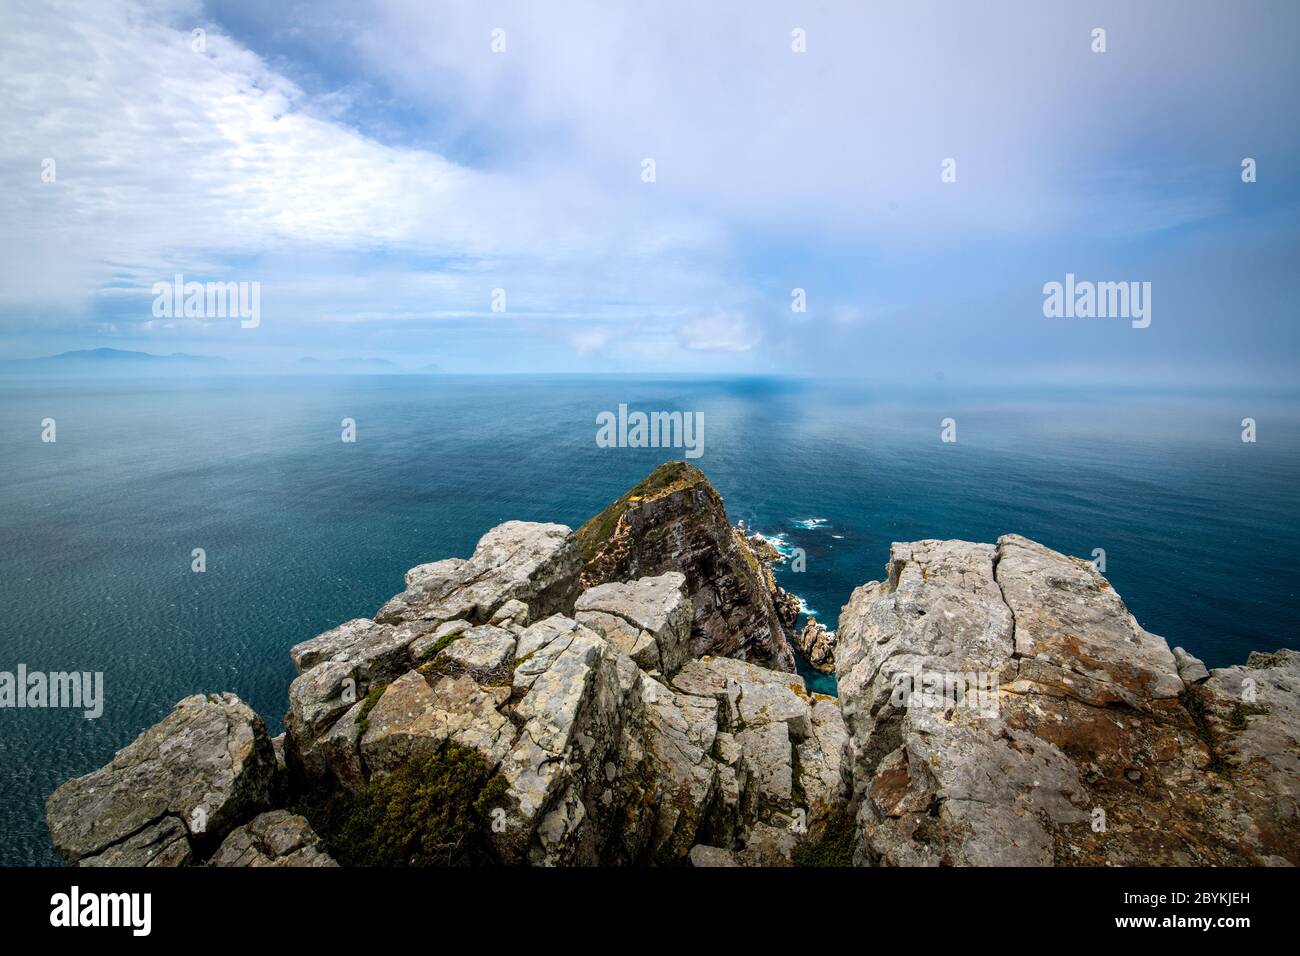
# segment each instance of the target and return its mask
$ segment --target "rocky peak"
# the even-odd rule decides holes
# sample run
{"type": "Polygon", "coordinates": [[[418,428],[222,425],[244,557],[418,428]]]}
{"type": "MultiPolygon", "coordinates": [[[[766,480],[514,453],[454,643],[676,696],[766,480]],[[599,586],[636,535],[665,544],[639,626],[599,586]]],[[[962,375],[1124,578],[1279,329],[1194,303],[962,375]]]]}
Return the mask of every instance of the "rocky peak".
{"type": "Polygon", "coordinates": [[[577,530],[577,537],[584,564],[581,580],[584,588],[674,571],[682,573],[693,607],[692,656],[717,655],[751,661],[781,670],[794,671],[794,659],[764,571],[768,570],[753,552],[745,536],[730,525],[721,496],[698,469],[682,460],[664,464],[577,530]]]}

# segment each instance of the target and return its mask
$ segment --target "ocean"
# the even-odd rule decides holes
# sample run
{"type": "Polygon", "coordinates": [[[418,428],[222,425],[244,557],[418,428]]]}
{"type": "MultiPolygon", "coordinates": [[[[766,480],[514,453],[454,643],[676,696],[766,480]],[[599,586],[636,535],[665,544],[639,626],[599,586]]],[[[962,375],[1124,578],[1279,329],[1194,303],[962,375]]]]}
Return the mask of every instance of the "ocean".
{"type": "MultiPolygon", "coordinates": [[[[1088,560],[1104,548],[1107,576],[1144,626],[1217,666],[1243,661],[1250,650],[1300,645],[1296,490],[1300,467],[1300,405],[1292,395],[976,390],[941,385],[908,390],[776,379],[389,376],[125,380],[0,379],[0,573],[5,601],[0,627],[0,670],[103,671],[105,712],[95,721],[69,710],[0,709],[0,865],[57,863],[43,823],[43,801],[62,780],[96,769],[187,694],[230,690],[242,696],[280,733],[291,677],[288,647],[351,618],[370,615],[402,586],[403,571],[421,562],[469,554],[484,531],[507,519],[563,522],[575,528],[664,460],[683,456],[673,449],[597,447],[596,416],[626,403],[631,410],[704,412],[705,442],[697,463],[723,495],[731,518],[806,553],[806,570],[779,569],[779,581],[831,628],[854,586],[881,578],[891,541],[935,537],[990,541],[1014,531],[1088,560]],[[1257,421],[1258,441],[1240,440],[1245,417],[1257,421]],[[345,417],[356,422],[356,442],[340,441],[345,417]],[[940,441],[945,417],[956,422],[956,442],[940,441]],[[45,418],[56,420],[56,442],[40,440],[45,418]],[[206,571],[191,571],[195,548],[206,553],[206,571]]],[[[833,692],[833,679],[804,671],[815,688],[833,692]]]]}

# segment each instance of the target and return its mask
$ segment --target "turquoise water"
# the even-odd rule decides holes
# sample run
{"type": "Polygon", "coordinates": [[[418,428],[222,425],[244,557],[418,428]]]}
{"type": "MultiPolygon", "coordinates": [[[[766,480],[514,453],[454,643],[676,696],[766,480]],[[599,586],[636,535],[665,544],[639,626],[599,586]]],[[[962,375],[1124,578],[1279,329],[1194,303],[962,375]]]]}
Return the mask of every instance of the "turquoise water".
{"type": "Polygon", "coordinates": [[[987,541],[1013,530],[1080,557],[1105,548],[1108,576],[1144,626],[1220,667],[1254,650],[1298,645],[1297,487],[1300,426],[1294,397],[972,392],[935,389],[910,394],[772,380],[393,377],[67,382],[0,380],[0,574],[5,598],[0,630],[0,669],[104,671],[107,700],[103,717],[89,722],[73,711],[0,710],[0,863],[55,863],[42,820],[43,800],[62,779],[97,768],[186,694],[230,689],[251,703],[278,733],[291,678],[288,647],[344,620],[374,613],[413,564],[469,552],[485,529],[510,518],[580,523],[673,454],[671,450],[597,448],[595,415],[625,402],[635,409],[705,412],[705,453],[697,462],[726,498],[730,516],[807,552],[807,571],[777,576],[831,627],[853,586],[881,577],[891,541],[945,536],[987,541]],[[1242,444],[1240,422],[1247,415],[1258,420],[1259,443],[1242,444]],[[957,419],[958,442],[939,442],[941,418],[957,419]],[[343,417],[357,419],[357,443],[339,441],[343,417]],[[40,421],[56,418],[58,442],[40,442],[40,421]],[[191,573],[191,550],[207,549],[207,572],[191,573]]]}

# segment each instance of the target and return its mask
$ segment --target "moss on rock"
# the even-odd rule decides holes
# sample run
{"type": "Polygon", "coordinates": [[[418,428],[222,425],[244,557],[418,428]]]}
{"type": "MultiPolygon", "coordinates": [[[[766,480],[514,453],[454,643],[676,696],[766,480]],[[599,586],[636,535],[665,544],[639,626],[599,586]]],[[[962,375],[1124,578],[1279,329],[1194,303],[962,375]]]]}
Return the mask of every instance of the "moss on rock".
{"type": "Polygon", "coordinates": [[[331,838],[326,838],[336,859],[345,866],[440,866],[481,865],[494,862],[488,835],[491,811],[506,791],[507,784],[476,751],[451,744],[434,756],[406,764],[382,779],[372,781],[345,806],[335,809],[331,838]]]}

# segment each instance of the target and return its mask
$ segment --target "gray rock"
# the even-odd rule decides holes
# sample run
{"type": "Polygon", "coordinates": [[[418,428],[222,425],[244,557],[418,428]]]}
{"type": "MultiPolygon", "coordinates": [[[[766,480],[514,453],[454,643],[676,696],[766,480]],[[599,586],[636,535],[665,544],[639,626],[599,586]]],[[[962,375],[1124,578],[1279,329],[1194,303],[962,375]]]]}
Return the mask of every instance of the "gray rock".
{"type": "Polygon", "coordinates": [[[335,659],[343,660],[352,659],[354,652],[367,645],[379,641],[392,632],[392,628],[377,624],[369,619],[354,619],[290,648],[290,656],[297,673],[301,674],[326,660],[335,659]]]}
{"type": "Polygon", "coordinates": [[[437,655],[435,662],[445,662],[480,679],[487,675],[500,673],[514,660],[517,638],[509,631],[489,624],[469,629],[437,655]]]}
{"type": "Polygon", "coordinates": [[[528,605],[518,599],[511,599],[504,604],[493,614],[489,623],[504,627],[515,624],[525,628],[529,622],[530,616],[528,605]]]}
{"type": "Polygon", "coordinates": [[[795,783],[806,818],[805,822],[810,832],[818,830],[827,819],[850,800],[852,777],[852,754],[848,732],[836,699],[815,694],[811,711],[813,731],[807,738],[794,744],[795,783]]]}
{"type": "Polygon", "coordinates": [[[692,867],[739,867],[733,852],[723,848],[700,844],[691,848],[687,856],[692,867]]]}
{"type": "Polygon", "coordinates": [[[1175,647],[1172,652],[1175,659],[1178,674],[1185,684],[1189,685],[1201,683],[1210,678],[1210,673],[1202,661],[1180,647],[1175,647]]]}
{"type": "Polygon", "coordinates": [[[754,828],[744,848],[736,854],[738,865],[746,867],[788,867],[793,865],[792,856],[798,842],[798,836],[786,825],[778,826],[760,822],[754,828]]]}
{"type": "Polygon", "coordinates": [[[435,756],[449,741],[478,751],[494,768],[510,750],[515,730],[509,719],[497,711],[497,699],[468,676],[438,678],[432,686],[419,671],[410,671],[391,683],[367,715],[367,727],[360,741],[361,758],[371,778],[382,777],[408,762],[435,756]]]}
{"type": "Polygon", "coordinates": [[[304,752],[348,710],[363,700],[369,691],[369,684],[362,681],[353,661],[327,661],[298,676],[289,686],[289,712],[285,716],[286,749],[285,755],[291,766],[302,765],[304,752]]]}
{"type": "Polygon", "coordinates": [[[314,784],[322,783],[323,755],[317,745],[346,712],[360,702],[374,686],[386,684],[410,668],[413,649],[424,646],[447,626],[438,627],[435,622],[416,621],[382,626],[359,618],[294,647],[290,654],[301,674],[289,686],[289,710],[286,716],[286,762],[291,772],[314,784]]]}
{"type": "Polygon", "coordinates": [[[360,702],[353,705],[324,732],[300,749],[298,758],[306,780],[327,781],[332,785],[354,792],[360,790],[367,781],[362,764],[359,744],[360,732],[358,724],[364,703],[360,702]]]}
{"type": "Polygon", "coordinates": [[[642,675],[641,695],[645,710],[646,751],[652,772],[649,802],[655,809],[651,840],[647,848],[649,859],[672,863],[689,852],[703,826],[712,800],[718,788],[719,764],[712,754],[717,737],[717,702],[710,698],[679,694],[647,675],[642,675]]]}
{"type": "Polygon", "coordinates": [[[1235,784],[1225,807],[1220,812],[1225,821],[1234,826],[1255,861],[1268,865],[1300,865],[1300,651],[1284,649],[1270,654],[1252,652],[1246,665],[1214,670],[1203,686],[1215,735],[1216,755],[1229,769],[1235,784]]]}
{"type": "Polygon", "coordinates": [[[576,620],[602,635],[646,670],[659,670],[671,677],[689,658],[692,605],[684,590],[685,578],[680,572],[671,571],[655,577],[644,577],[632,582],[607,583],[588,589],[576,600],[576,620]]]}
{"type": "Polygon", "coordinates": [[[1015,652],[1023,658],[1037,659],[1072,675],[1079,674],[1091,682],[1091,702],[1103,705],[1118,699],[1132,705],[1143,700],[1177,697],[1184,689],[1173,654],[1164,640],[1142,629],[1111,587],[1089,561],[1066,557],[1018,535],[1004,535],[998,542],[997,582],[1015,617],[1015,652]]]}
{"type": "MultiPolygon", "coordinates": [[[[56,849],[69,864],[93,855],[101,855],[169,816],[179,820],[196,846],[216,845],[235,825],[269,807],[276,762],[270,738],[260,718],[233,694],[193,695],[179,702],[164,720],[145,731],[104,767],[60,786],[46,802],[46,819],[56,849]]],[[[168,848],[176,844],[174,828],[167,824],[166,829],[140,837],[144,844],[155,845],[161,839],[168,848]]],[[[173,860],[180,856],[178,846],[162,854],[173,860]]]]}
{"type": "Polygon", "coordinates": [[[529,626],[518,638],[516,653],[517,664],[513,675],[513,685],[521,694],[529,688],[539,675],[547,671],[578,635],[583,634],[595,638],[595,634],[572,619],[559,615],[554,615],[529,626]]]}
{"type": "Polygon", "coordinates": [[[464,619],[476,623],[488,623],[498,610],[513,599],[527,606],[530,620],[556,613],[571,613],[583,562],[572,531],[563,525],[510,521],[491,529],[479,542],[472,557],[466,561],[442,561],[413,568],[407,574],[407,590],[383,605],[375,619],[383,624],[415,620],[438,621],[464,619]]]}
{"type": "Polygon", "coordinates": [[[813,617],[809,617],[803,629],[795,637],[794,642],[814,669],[827,673],[832,673],[835,667],[834,652],[836,637],[835,632],[827,629],[813,617]]]}
{"type": "Polygon", "coordinates": [[[605,844],[616,831],[618,815],[625,804],[629,783],[637,777],[637,741],[641,738],[644,716],[640,695],[640,673],[633,662],[591,631],[570,620],[552,618],[531,626],[520,640],[520,662],[515,671],[515,692],[524,694],[514,707],[513,718],[522,728],[500,771],[509,785],[504,801],[508,806],[506,831],[494,834],[501,857],[514,862],[525,860],[535,865],[571,865],[597,862],[605,844]]]}
{"type": "Polygon", "coordinates": [[[754,769],[759,789],[760,799],[769,806],[784,809],[792,807],[793,789],[793,750],[788,729],[784,723],[776,722],[746,727],[736,734],[736,738],[746,759],[754,769]]]}
{"type": "Polygon", "coordinates": [[[100,854],[83,858],[75,865],[82,867],[175,867],[190,865],[193,858],[186,828],[175,816],[167,816],[158,822],[136,832],[125,840],[110,847],[100,854]]]}
{"type": "MultiPolygon", "coordinates": [[[[929,541],[893,545],[886,581],[857,588],[840,618],[836,664],[841,706],[851,737],[856,797],[860,800],[858,862],[891,865],[1221,865],[1265,862],[1285,856],[1288,834],[1295,844],[1296,819],[1269,815],[1286,783],[1256,803],[1245,796],[1285,781],[1288,766],[1255,762],[1262,779],[1241,768],[1241,784],[1227,787],[1213,768],[1228,758],[1242,731],[1230,730],[1232,676],[1187,690],[1165,641],[1143,630],[1091,564],[1009,534],[997,546],[929,541]],[[929,678],[955,690],[977,671],[989,679],[990,691],[973,699],[929,691],[929,678]],[[1208,695],[1190,712],[1187,693],[1208,695]]],[[[1285,716],[1264,732],[1277,735],[1259,749],[1274,754],[1295,747],[1285,716]]]]}
{"type": "Polygon", "coordinates": [[[209,866],[224,867],[336,867],[337,863],[325,852],[318,837],[305,818],[282,809],[257,815],[253,820],[230,833],[209,861],[209,866]]]}
{"type": "Polygon", "coordinates": [[[462,619],[443,622],[428,633],[414,641],[409,648],[411,659],[415,662],[421,662],[433,655],[435,648],[447,646],[445,642],[449,639],[468,631],[473,625],[469,622],[462,619]]]}
{"type": "Polygon", "coordinates": [[[750,727],[773,722],[785,723],[795,740],[804,740],[812,733],[810,699],[802,678],[785,672],[771,670],[746,662],[728,658],[707,656],[687,663],[672,680],[674,688],[684,693],[715,697],[728,717],[723,724],[729,728],[739,723],[750,727]]]}

